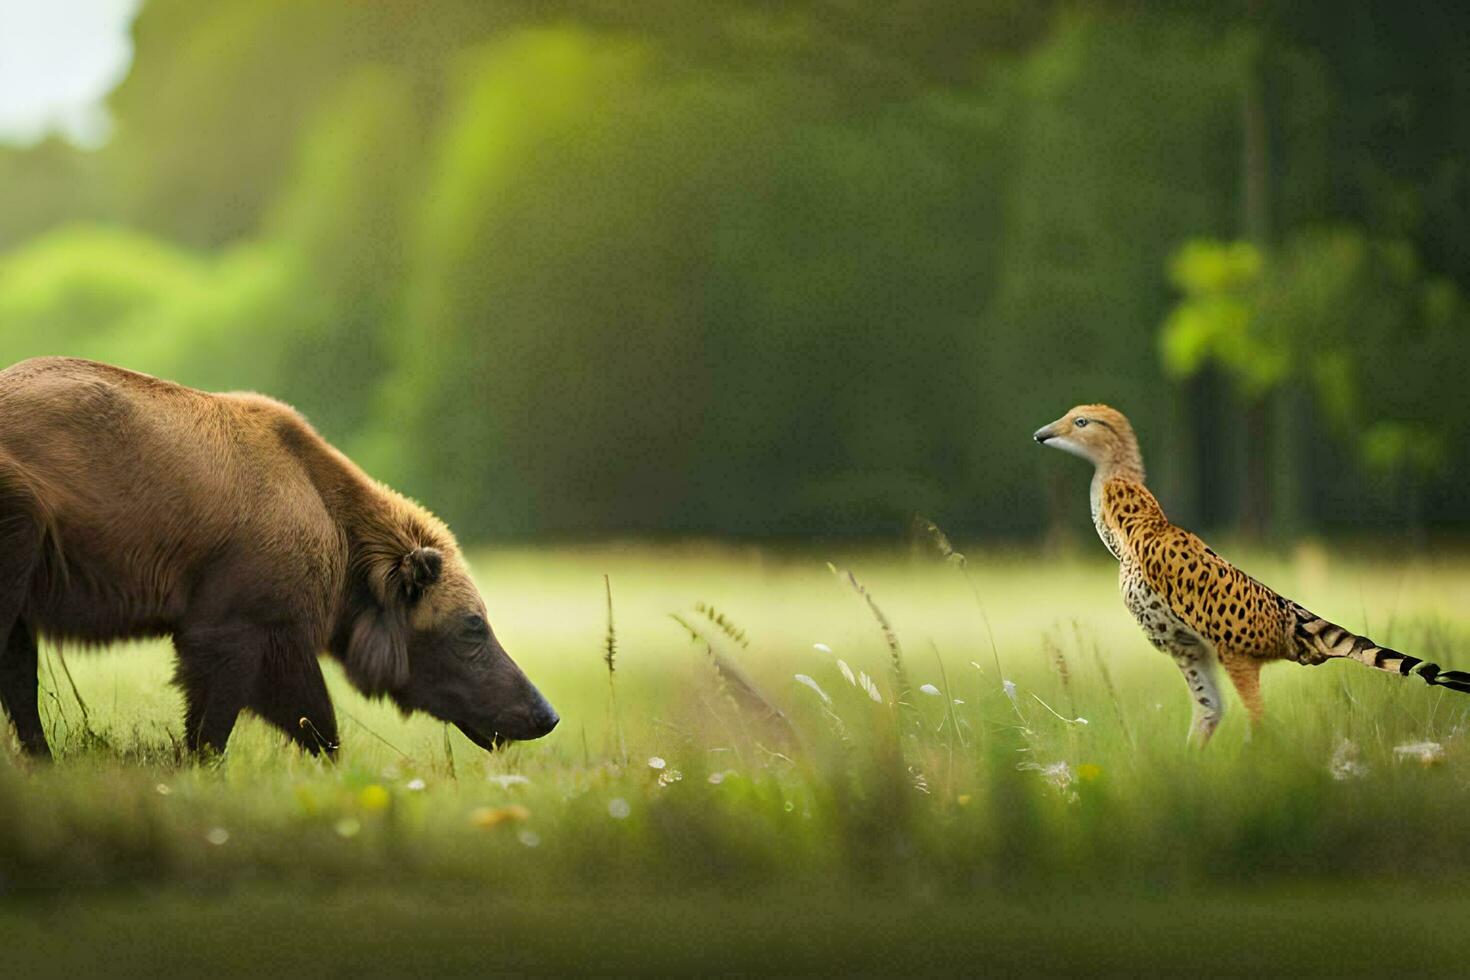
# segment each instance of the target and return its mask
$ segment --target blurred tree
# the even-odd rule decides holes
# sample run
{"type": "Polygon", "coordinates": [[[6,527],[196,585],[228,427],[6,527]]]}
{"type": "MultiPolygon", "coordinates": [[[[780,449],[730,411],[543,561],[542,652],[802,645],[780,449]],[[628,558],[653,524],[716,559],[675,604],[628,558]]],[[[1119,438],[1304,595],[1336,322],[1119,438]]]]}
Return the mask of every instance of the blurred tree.
{"type": "MultiPolygon", "coordinates": [[[[1056,23],[1050,36],[1005,78],[1005,114],[998,140],[1006,152],[997,292],[979,331],[985,378],[1019,375],[1024,383],[986,384],[975,396],[976,419],[994,420],[1051,419],[1075,402],[1107,401],[1125,410],[1140,428],[1154,479],[1182,520],[1197,510],[1184,453],[1164,451],[1189,441],[1174,394],[1161,380],[1154,353],[1154,334],[1167,284],[1155,257],[1201,229],[1231,227],[1234,211],[1233,185],[1239,157],[1230,151],[1237,125],[1240,66],[1247,50],[1241,38],[1221,33],[1219,25],[1145,10],[1124,19],[1077,8],[1056,23]]],[[[976,506],[992,513],[1034,510],[1031,481],[988,479],[991,472],[1038,468],[1043,462],[989,448],[974,481],[976,506]]],[[[991,442],[1005,438],[978,422],[976,437],[991,442]]],[[[1086,500],[1075,497],[1069,523],[1077,527],[1086,500]]]]}
{"type": "Polygon", "coordinates": [[[927,136],[898,114],[853,128],[804,82],[722,76],[691,77],[638,44],[600,41],[584,32],[544,29],[511,36],[465,62],[459,112],[448,121],[430,169],[431,201],[416,236],[389,417],[418,435],[408,455],[385,437],[376,456],[408,486],[432,476],[435,497],[446,510],[502,531],[721,526],[776,533],[815,523],[858,528],[934,500],[946,462],[941,434],[962,422],[958,400],[926,382],[965,356],[968,266],[926,247],[925,230],[955,211],[960,172],[941,157],[951,139],[942,127],[927,136]],[[492,515],[482,515],[484,486],[500,487],[492,515]]]}
{"type": "Polygon", "coordinates": [[[1160,336],[1164,367],[1176,378],[1191,377],[1211,362],[1219,365],[1235,380],[1243,402],[1259,405],[1269,393],[1287,385],[1313,391],[1323,417],[1353,448],[1364,465],[1402,484],[1408,500],[1407,517],[1417,533],[1421,530],[1424,483],[1446,470],[1451,434],[1459,424],[1423,392],[1452,390],[1465,366],[1470,324],[1459,289],[1445,279],[1426,274],[1412,247],[1401,241],[1372,241],[1353,228],[1311,227],[1295,234],[1268,259],[1246,242],[1193,241],[1181,248],[1171,262],[1171,276],[1184,297],[1166,319],[1160,336]],[[1413,387],[1398,382],[1403,378],[1418,379],[1413,387]]]}
{"type": "Polygon", "coordinates": [[[98,154],[82,150],[54,137],[24,150],[0,147],[0,252],[44,234],[65,222],[110,219],[116,216],[113,174],[98,154]]]}
{"type": "Polygon", "coordinates": [[[396,319],[405,268],[406,237],[421,169],[422,124],[415,113],[411,81],[398,69],[368,65],[342,79],[321,101],[301,143],[290,180],[263,220],[263,234],[289,278],[277,303],[290,307],[266,314],[280,321],[298,320],[300,326],[284,338],[276,391],[299,407],[332,439],[345,440],[365,430],[374,416],[377,393],[390,370],[393,345],[385,325],[396,319]]]}
{"type": "Polygon", "coordinates": [[[1413,246],[1404,240],[1373,239],[1346,225],[1304,228],[1288,241],[1266,281],[1261,316],[1293,339],[1304,378],[1313,387],[1322,415],[1335,434],[1349,444],[1367,470],[1391,482],[1401,503],[1397,514],[1423,540],[1423,499],[1431,480],[1445,475],[1456,433],[1464,431],[1455,411],[1446,412],[1443,397],[1460,386],[1470,350],[1470,315],[1458,286],[1426,270],[1413,246]]]}
{"type": "Polygon", "coordinates": [[[0,337],[6,362],[44,354],[71,353],[83,356],[100,356],[112,337],[139,313],[150,312],[170,297],[198,296],[204,289],[207,263],[186,252],[136,232],[104,226],[73,226],[43,235],[23,248],[0,257],[0,337]]]}
{"type": "Polygon", "coordinates": [[[1287,338],[1271,330],[1280,324],[1259,316],[1259,290],[1263,269],[1262,252],[1251,243],[1196,240],[1186,243],[1170,261],[1170,279],[1185,296],[1165,321],[1160,339],[1164,368],[1175,378],[1189,378],[1211,362],[1221,365],[1238,384],[1241,397],[1248,402],[1257,402],[1286,379],[1291,367],[1287,338]]]}
{"type": "MultiPolygon", "coordinates": [[[[1273,188],[1269,121],[1265,92],[1266,63],[1273,53],[1274,34],[1270,20],[1265,15],[1265,0],[1247,0],[1244,21],[1249,40],[1241,87],[1241,236],[1259,251],[1270,249],[1273,238],[1272,219],[1273,188]]],[[[1239,528],[1249,537],[1260,538],[1274,522],[1277,530],[1294,521],[1281,519],[1281,510],[1296,510],[1286,499],[1292,495],[1270,481],[1273,462],[1279,476],[1286,476],[1295,466],[1289,454],[1272,454],[1273,444],[1287,436],[1289,428],[1273,424],[1272,411],[1276,393],[1271,385],[1244,402],[1246,442],[1241,468],[1244,476],[1239,528]]]]}
{"type": "Polygon", "coordinates": [[[120,175],[123,214],[140,228],[197,247],[218,246],[253,233],[271,200],[279,193],[303,125],[325,82],[344,71],[353,18],[348,5],[317,0],[260,0],[199,4],[183,0],[152,0],[143,7],[135,27],[136,49],[134,68],[110,99],[118,131],[107,151],[120,175]]]}
{"type": "Polygon", "coordinates": [[[609,3],[605,0],[388,0],[366,5],[339,0],[151,0],[136,24],[137,63],[112,100],[118,136],[95,154],[52,143],[0,157],[0,359],[45,352],[87,353],[213,388],[258,387],[291,401],[378,474],[435,503],[466,535],[651,531],[787,534],[884,531],[917,509],[966,534],[1085,526],[1080,496],[1036,493],[1040,461],[1024,435],[1077,400],[1111,400],[1139,422],[1155,482],[1182,521],[1252,513],[1251,490],[1225,478],[1260,460],[1279,496],[1329,525],[1423,514],[1424,523],[1462,523],[1470,427],[1453,401],[1470,354],[1464,335],[1470,134],[1456,109],[1470,92],[1456,52],[1470,13],[1448,7],[1305,4],[921,0],[888,8],[846,0],[609,3]],[[1271,405],[1275,391],[1269,454],[1242,440],[1242,405],[1271,405]]]}

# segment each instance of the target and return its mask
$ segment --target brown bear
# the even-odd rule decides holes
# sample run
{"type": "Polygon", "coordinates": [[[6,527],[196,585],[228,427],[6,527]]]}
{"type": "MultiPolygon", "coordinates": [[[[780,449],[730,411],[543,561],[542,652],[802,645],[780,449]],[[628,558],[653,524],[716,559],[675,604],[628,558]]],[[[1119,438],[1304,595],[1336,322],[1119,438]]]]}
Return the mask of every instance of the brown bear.
{"type": "Polygon", "coordinates": [[[37,634],[93,646],[133,638],[171,636],[177,653],[176,681],[186,697],[185,740],[191,750],[222,751],[241,710],[252,710],[312,753],[336,750],[337,724],[317,658],[323,652],[341,661],[352,684],[369,696],[387,696],[405,712],[422,711],[454,724],[481,747],[547,735],[559,716],[501,647],[486,620],[485,607],[451,532],[429,512],[372,479],[321,437],[292,409],[263,395],[206,393],[113,366],[73,358],[37,358],[0,371],[0,691],[3,704],[26,751],[50,756],[38,713],[37,634]]]}

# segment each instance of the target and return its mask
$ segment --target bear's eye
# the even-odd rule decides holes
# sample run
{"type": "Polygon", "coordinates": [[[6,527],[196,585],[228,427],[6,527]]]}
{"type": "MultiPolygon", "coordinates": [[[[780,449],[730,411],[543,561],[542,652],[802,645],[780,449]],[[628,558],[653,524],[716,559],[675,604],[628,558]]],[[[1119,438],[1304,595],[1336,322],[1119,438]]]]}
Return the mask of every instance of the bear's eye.
{"type": "Polygon", "coordinates": [[[1074,425],[1079,428],[1085,427],[1090,421],[1086,418],[1078,418],[1074,421],[1074,425]]]}
{"type": "Polygon", "coordinates": [[[472,613],[464,618],[464,628],[466,633],[474,635],[483,635],[486,631],[486,622],[480,615],[472,613]]]}

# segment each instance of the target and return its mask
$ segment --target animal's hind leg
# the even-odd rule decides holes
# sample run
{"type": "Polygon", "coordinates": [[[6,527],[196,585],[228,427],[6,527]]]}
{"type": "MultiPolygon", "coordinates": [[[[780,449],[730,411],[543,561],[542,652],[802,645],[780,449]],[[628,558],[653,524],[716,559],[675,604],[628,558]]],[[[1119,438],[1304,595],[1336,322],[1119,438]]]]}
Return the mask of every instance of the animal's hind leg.
{"type": "Polygon", "coordinates": [[[38,707],[37,651],[33,630],[22,618],[40,554],[42,537],[39,525],[18,509],[12,496],[6,494],[0,481],[0,641],[0,700],[15,727],[21,745],[27,753],[40,757],[49,757],[50,753],[40,721],[38,707]]]}
{"type": "Polygon", "coordinates": [[[1260,694],[1259,675],[1262,665],[1261,660],[1245,657],[1222,658],[1222,664],[1236,689],[1248,713],[1253,727],[1260,724],[1264,715],[1264,709],[1260,694]]]}
{"type": "Polygon", "coordinates": [[[0,699],[15,728],[18,739],[24,751],[33,756],[49,759],[51,755],[39,714],[38,697],[38,657],[35,637],[29,625],[23,620],[17,620],[12,628],[0,658],[0,699]]]}
{"type": "Polygon", "coordinates": [[[1193,717],[1188,740],[1202,747],[1208,743],[1223,716],[1224,703],[1214,672],[1216,657],[1213,649],[1197,637],[1180,634],[1171,638],[1169,649],[1189,688],[1193,704],[1193,717]]]}

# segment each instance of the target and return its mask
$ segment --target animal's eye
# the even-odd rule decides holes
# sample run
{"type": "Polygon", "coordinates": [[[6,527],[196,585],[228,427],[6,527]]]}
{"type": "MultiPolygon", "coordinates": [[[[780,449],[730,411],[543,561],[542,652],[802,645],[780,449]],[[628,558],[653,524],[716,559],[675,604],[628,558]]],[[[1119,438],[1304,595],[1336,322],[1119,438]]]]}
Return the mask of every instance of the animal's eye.
{"type": "Polygon", "coordinates": [[[486,632],[486,622],[479,614],[470,614],[464,618],[464,628],[467,633],[481,635],[486,632]]]}
{"type": "Polygon", "coordinates": [[[1074,421],[1074,425],[1079,428],[1085,427],[1090,421],[1086,418],[1078,418],[1074,421]]]}

